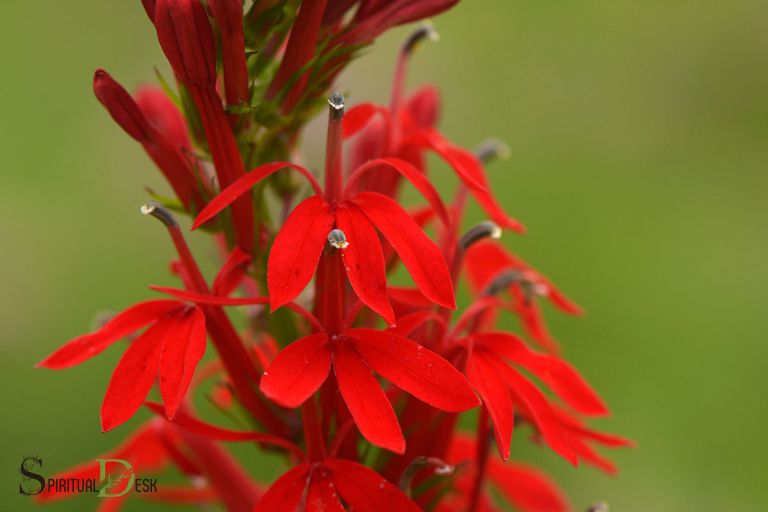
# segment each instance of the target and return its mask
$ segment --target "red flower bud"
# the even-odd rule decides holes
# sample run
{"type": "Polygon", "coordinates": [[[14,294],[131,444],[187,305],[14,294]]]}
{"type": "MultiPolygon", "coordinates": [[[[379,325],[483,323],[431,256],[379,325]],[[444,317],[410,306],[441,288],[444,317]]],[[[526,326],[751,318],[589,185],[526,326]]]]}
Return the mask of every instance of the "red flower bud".
{"type": "Polygon", "coordinates": [[[248,86],[249,82],[245,54],[242,0],[209,0],[208,4],[212,12],[215,21],[221,32],[222,40],[222,54],[226,100],[229,105],[247,104],[249,100],[248,86]]]}
{"type": "MultiPolygon", "coordinates": [[[[160,44],[178,79],[186,85],[198,110],[221,187],[226,187],[245,173],[237,142],[231,130],[216,89],[216,60],[213,33],[206,12],[199,0],[158,0],[155,9],[155,21],[160,44]]],[[[244,197],[233,205],[233,216],[238,245],[245,253],[250,253],[254,236],[252,207],[250,197],[244,197]]]]}
{"type": "MultiPolygon", "coordinates": [[[[157,122],[153,125],[147,118],[141,108],[123,87],[114,80],[106,71],[100,69],[95,72],[93,85],[96,96],[106,108],[112,117],[129,135],[140,143],[164,175],[183,204],[188,208],[194,204],[198,209],[203,205],[196,184],[194,172],[180,151],[178,130],[183,129],[183,122],[176,114],[176,121],[171,122],[167,111],[168,105],[162,108],[167,110],[162,116],[167,119],[160,123],[156,106],[149,105],[148,111],[157,122]],[[169,124],[176,123],[176,127],[169,131],[169,124]]],[[[155,96],[151,103],[158,104],[161,100],[155,96]]]]}
{"type": "Polygon", "coordinates": [[[199,0],[157,0],[154,19],[157,29],[159,42],[178,79],[188,86],[207,87],[214,87],[216,82],[216,59],[213,33],[206,12],[199,0]]]}

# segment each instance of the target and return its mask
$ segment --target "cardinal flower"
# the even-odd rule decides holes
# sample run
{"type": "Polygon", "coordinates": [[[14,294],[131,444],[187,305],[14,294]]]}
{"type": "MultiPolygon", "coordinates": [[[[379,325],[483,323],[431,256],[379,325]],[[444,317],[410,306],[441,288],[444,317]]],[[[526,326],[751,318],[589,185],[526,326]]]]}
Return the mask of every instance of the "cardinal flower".
{"type": "Polygon", "coordinates": [[[349,178],[345,187],[341,188],[340,152],[343,99],[332,97],[329,127],[326,184],[324,191],[308,169],[286,162],[275,162],[254,169],[225,189],[207,205],[194,222],[193,229],[203,224],[268,176],[282,169],[294,168],[309,180],[315,193],[297,206],[287,218],[276,238],[269,255],[267,280],[272,311],[294,299],[307,285],[313,277],[321,255],[327,243],[340,250],[349,282],[361,301],[390,323],[394,323],[395,317],[387,295],[384,255],[376,229],[388,240],[410,273],[421,293],[434,303],[447,308],[456,308],[452,280],[441,252],[402,207],[389,197],[375,192],[355,192],[357,181],[373,169],[383,166],[393,169],[407,178],[425,198],[441,219],[448,219],[445,208],[435,189],[418,169],[401,159],[385,158],[370,161],[357,169],[349,178]]]}
{"type": "Polygon", "coordinates": [[[578,456],[564,431],[558,416],[546,395],[516,368],[523,369],[535,376],[551,389],[557,396],[575,410],[591,416],[606,415],[608,411],[602,400],[579,374],[568,363],[554,356],[536,353],[528,348],[522,340],[509,333],[475,333],[460,340],[456,343],[466,351],[466,375],[479,395],[494,425],[494,433],[500,455],[506,460],[509,456],[511,437],[515,419],[515,409],[523,410],[540,432],[546,443],[556,452],[574,464],[578,462],[578,456]]]}
{"type": "Polygon", "coordinates": [[[582,315],[582,310],[561,292],[547,279],[520,258],[512,254],[500,244],[494,241],[488,240],[473,245],[468,249],[465,258],[467,273],[470,283],[476,292],[491,291],[495,293],[508,288],[512,298],[511,308],[519,316],[521,323],[527,334],[543,348],[551,352],[558,352],[558,344],[548,332],[535,297],[545,297],[559,310],[572,315],[582,315]]]}
{"type": "Polygon", "coordinates": [[[340,334],[330,336],[324,333],[313,334],[293,342],[280,352],[264,373],[261,382],[261,390],[280,405],[293,408],[305,402],[326,380],[332,366],[342,396],[362,435],[372,443],[398,453],[404,452],[405,441],[392,406],[377,380],[372,374],[372,369],[395,385],[419,399],[441,410],[459,412],[478,405],[478,399],[460,372],[440,356],[411,340],[389,332],[363,328],[350,328],[340,334]]]}
{"type": "Polygon", "coordinates": [[[172,300],[159,299],[141,302],[121,312],[96,331],[73,339],[38,364],[38,368],[61,369],[77,365],[98,354],[117,341],[148,325],[146,330],[132,341],[113,372],[102,406],[101,417],[102,430],[108,431],[129,419],[142,404],[157,378],[168,418],[175,415],[188,388],[197,365],[205,352],[206,344],[206,326],[205,316],[200,308],[193,304],[172,300]]]}

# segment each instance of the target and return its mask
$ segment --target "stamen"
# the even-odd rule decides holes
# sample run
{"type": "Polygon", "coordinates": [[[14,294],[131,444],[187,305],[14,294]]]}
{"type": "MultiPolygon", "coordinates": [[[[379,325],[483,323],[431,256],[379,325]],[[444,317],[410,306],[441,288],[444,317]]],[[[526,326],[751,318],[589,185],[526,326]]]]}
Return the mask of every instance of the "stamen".
{"type": "Polygon", "coordinates": [[[409,35],[402,47],[402,52],[405,54],[409,54],[421,43],[425,40],[436,42],[439,40],[439,33],[434,28],[431,22],[425,21],[422,25],[409,35]]]}
{"type": "Polygon", "coordinates": [[[489,284],[483,292],[483,295],[490,296],[496,295],[503,291],[508,287],[513,284],[522,282],[524,278],[522,272],[518,270],[507,270],[499,273],[489,284]]]}
{"type": "Polygon", "coordinates": [[[486,238],[499,239],[502,234],[502,230],[498,225],[491,221],[484,221],[469,229],[461,238],[458,243],[461,250],[465,251],[474,244],[486,238]]]}
{"type": "Polygon", "coordinates": [[[474,154],[483,164],[487,164],[497,159],[504,159],[509,157],[511,152],[509,146],[499,139],[490,138],[480,144],[475,150],[474,154]]]}
{"type": "Polygon", "coordinates": [[[344,113],[344,97],[340,92],[335,92],[328,97],[329,113],[326,147],[325,176],[325,194],[329,204],[341,199],[342,193],[342,153],[343,125],[342,121],[344,113]]]}
{"type": "Polygon", "coordinates": [[[342,230],[338,229],[333,229],[328,235],[327,239],[329,244],[333,247],[341,250],[345,249],[349,246],[349,242],[347,242],[345,234],[342,230]]]}
{"type": "Polygon", "coordinates": [[[179,226],[175,219],[168,210],[167,210],[158,203],[154,202],[150,202],[141,206],[140,210],[143,215],[150,215],[161,221],[167,228],[174,228],[179,226]]]}
{"type": "Polygon", "coordinates": [[[345,102],[344,96],[338,92],[333,92],[328,99],[329,107],[329,112],[330,116],[334,119],[338,119],[342,118],[344,114],[345,102]]]}

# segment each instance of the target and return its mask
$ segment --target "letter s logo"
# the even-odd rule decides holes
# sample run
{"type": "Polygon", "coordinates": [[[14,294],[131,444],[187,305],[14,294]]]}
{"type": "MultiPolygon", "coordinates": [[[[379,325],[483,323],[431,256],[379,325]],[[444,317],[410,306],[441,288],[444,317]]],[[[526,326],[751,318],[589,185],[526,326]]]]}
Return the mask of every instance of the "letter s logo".
{"type": "Polygon", "coordinates": [[[36,466],[42,469],[43,464],[41,456],[28,456],[23,459],[20,467],[20,471],[22,475],[22,482],[19,486],[19,491],[21,495],[32,496],[41,493],[45,487],[45,479],[39,474],[31,471],[36,466]],[[31,480],[34,480],[38,482],[40,488],[35,488],[35,485],[23,485],[31,480]]]}

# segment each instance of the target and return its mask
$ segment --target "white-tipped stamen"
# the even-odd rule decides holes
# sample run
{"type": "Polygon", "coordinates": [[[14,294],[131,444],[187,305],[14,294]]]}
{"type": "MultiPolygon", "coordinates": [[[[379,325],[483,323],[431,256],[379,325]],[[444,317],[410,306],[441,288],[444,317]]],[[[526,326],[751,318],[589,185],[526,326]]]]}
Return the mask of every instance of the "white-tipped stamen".
{"type": "Polygon", "coordinates": [[[166,227],[171,228],[177,227],[178,225],[174,217],[166,209],[156,202],[150,202],[141,206],[140,210],[143,215],[150,215],[161,221],[166,227]]]}
{"type": "Polygon", "coordinates": [[[339,92],[335,92],[330,95],[328,99],[329,109],[330,114],[332,118],[337,119],[343,117],[345,105],[345,99],[343,95],[339,92]]]}
{"type": "Polygon", "coordinates": [[[505,159],[509,157],[511,153],[511,151],[508,145],[499,139],[491,138],[483,142],[475,149],[474,154],[483,164],[487,164],[497,159],[505,159]]]}
{"type": "Polygon", "coordinates": [[[459,246],[462,251],[466,251],[470,247],[476,243],[486,238],[499,239],[502,234],[502,229],[495,223],[491,221],[484,221],[469,229],[462,237],[459,241],[459,246]]]}
{"type": "Polygon", "coordinates": [[[342,250],[348,248],[349,244],[343,231],[339,229],[333,229],[328,235],[327,239],[329,244],[334,248],[342,250]]]}
{"type": "Polygon", "coordinates": [[[425,40],[436,42],[440,39],[439,33],[435,30],[431,21],[427,20],[422,23],[422,25],[411,33],[403,45],[402,51],[406,54],[410,54],[416,48],[425,40]]]}

